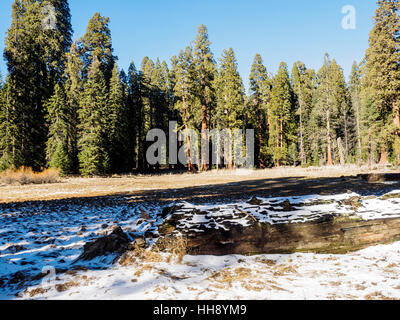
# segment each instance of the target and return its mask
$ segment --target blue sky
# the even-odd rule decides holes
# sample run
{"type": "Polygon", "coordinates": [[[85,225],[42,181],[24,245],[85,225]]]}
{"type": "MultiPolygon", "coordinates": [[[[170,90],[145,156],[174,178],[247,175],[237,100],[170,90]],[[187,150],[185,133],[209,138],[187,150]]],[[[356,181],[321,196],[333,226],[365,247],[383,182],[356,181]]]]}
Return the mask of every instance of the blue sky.
{"type": "MultiPolygon", "coordinates": [[[[113,40],[114,52],[119,58],[119,66],[126,69],[132,59],[138,67],[143,57],[148,56],[153,59],[157,57],[168,62],[172,56],[184,48],[195,38],[198,26],[203,23],[208,27],[212,48],[216,58],[220,57],[223,49],[232,47],[236,53],[240,72],[247,87],[252,60],[256,53],[260,53],[269,72],[276,72],[281,61],[287,62],[290,70],[293,62],[301,60],[310,68],[319,69],[323,62],[323,56],[326,51],[343,67],[347,77],[354,60],[361,61],[368,45],[368,35],[372,25],[372,19],[376,6],[376,0],[286,0],[282,1],[270,0],[203,0],[199,1],[183,0],[70,0],[75,40],[83,35],[90,17],[96,12],[109,17],[113,40]],[[342,11],[343,5],[353,5],[357,11],[357,26],[355,30],[343,30],[341,24],[343,16],[342,11]]],[[[0,51],[4,51],[4,38],[10,22],[12,0],[0,0],[0,51]]],[[[5,74],[5,63],[1,60],[0,71],[5,74]]]]}

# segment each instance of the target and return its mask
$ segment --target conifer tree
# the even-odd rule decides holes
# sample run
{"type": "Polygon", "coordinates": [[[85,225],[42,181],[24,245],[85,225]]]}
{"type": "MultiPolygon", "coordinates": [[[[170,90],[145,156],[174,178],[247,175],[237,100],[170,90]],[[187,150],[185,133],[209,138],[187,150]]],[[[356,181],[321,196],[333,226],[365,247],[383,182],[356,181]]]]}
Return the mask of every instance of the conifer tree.
{"type": "Polygon", "coordinates": [[[110,161],[107,146],[107,123],[108,121],[107,116],[108,92],[105,78],[103,74],[100,62],[96,57],[89,69],[87,82],[85,83],[81,103],[81,107],[79,111],[80,125],[79,153],[80,171],[83,176],[104,174],[109,171],[110,161]]]}
{"type": "MultiPolygon", "coordinates": [[[[194,45],[194,60],[196,76],[196,94],[198,95],[201,106],[201,112],[202,146],[209,142],[207,135],[206,130],[210,129],[211,118],[211,114],[214,108],[215,100],[214,80],[216,75],[216,64],[210,47],[211,43],[209,40],[208,32],[206,26],[202,25],[198,28],[198,33],[194,45]]],[[[207,156],[204,148],[202,148],[201,157],[201,170],[208,170],[209,166],[207,163],[207,156]]]]}
{"type": "Polygon", "coordinates": [[[267,163],[266,154],[267,156],[267,143],[264,142],[268,140],[268,132],[270,124],[270,113],[268,109],[268,105],[270,100],[271,80],[269,78],[266,67],[263,64],[262,57],[258,54],[256,54],[251,68],[250,79],[250,95],[248,104],[249,108],[248,113],[250,113],[249,117],[252,118],[256,131],[257,131],[258,143],[256,155],[260,167],[265,167],[267,163]]]}
{"type": "Polygon", "coordinates": [[[78,148],[78,132],[80,100],[83,89],[83,82],[81,77],[82,63],[76,41],[71,46],[70,50],[66,55],[64,79],[64,88],[68,110],[68,129],[67,129],[69,145],[68,146],[68,152],[71,164],[71,173],[79,173],[78,148]]]}
{"type": "Polygon", "coordinates": [[[140,168],[144,166],[142,158],[143,159],[144,150],[142,150],[141,141],[141,137],[145,134],[142,130],[143,119],[143,115],[142,84],[141,77],[132,61],[129,67],[127,76],[128,94],[127,100],[128,110],[127,119],[130,124],[127,131],[128,143],[130,152],[128,168],[140,168]]]}
{"type": "Polygon", "coordinates": [[[3,86],[1,91],[0,100],[0,172],[8,168],[14,167],[16,158],[15,151],[15,143],[16,133],[18,132],[18,128],[16,128],[15,113],[15,109],[11,107],[10,101],[10,97],[12,93],[10,89],[12,87],[10,78],[7,78],[6,82],[3,86]]]}
{"type": "Polygon", "coordinates": [[[43,1],[23,0],[15,0],[12,7],[12,21],[6,37],[6,48],[4,54],[7,63],[9,74],[7,81],[9,88],[8,102],[9,110],[14,116],[9,118],[8,128],[13,128],[13,139],[6,141],[13,146],[5,145],[6,150],[14,150],[9,155],[9,165],[17,167],[24,165],[39,169],[45,165],[45,147],[47,136],[47,128],[45,123],[46,113],[44,102],[52,95],[54,86],[63,73],[63,54],[68,51],[71,40],[72,31],[70,21],[68,1],[64,0],[43,1]],[[55,27],[46,29],[43,25],[45,11],[44,7],[49,4],[53,6],[56,16],[55,27]]]}
{"type": "MultiPolygon", "coordinates": [[[[181,116],[185,130],[195,127],[195,122],[193,111],[193,102],[196,97],[194,95],[194,84],[195,68],[193,60],[193,53],[191,47],[187,47],[184,52],[182,49],[178,57],[174,56],[172,59],[172,70],[174,81],[174,88],[173,88],[176,101],[174,106],[176,110],[178,110],[181,116]]],[[[194,170],[191,151],[190,137],[188,135],[186,138],[188,165],[189,173],[194,170]]]]}
{"type": "Polygon", "coordinates": [[[0,73],[0,171],[4,170],[11,166],[11,154],[12,150],[9,149],[12,145],[10,133],[10,122],[9,118],[10,118],[9,106],[7,102],[7,85],[3,83],[3,79],[0,73]]]}
{"type": "Polygon", "coordinates": [[[377,108],[376,111],[379,115],[379,120],[382,125],[379,143],[381,150],[381,163],[387,162],[389,150],[393,148],[398,162],[400,164],[400,102],[398,93],[400,89],[400,67],[399,34],[400,22],[399,13],[400,5],[398,0],[379,0],[377,9],[374,18],[374,27],[370,33],[369,42],[369,47],[366,52],[365,75],[363,79],[363,84],[370,92],[370,94],[374,101],[373,105],[377,108]]]}
{"type": "Polygon", "coordinates": [[[49,137],[46,146],[46,154],[49,166],[55,168],[59,168],[63,174],[71,173],[73,164],[69,147],[70,147],[69,134],[70,118],[69,110],[66,97],[62,87],[57,84],[55,87],[54,95],[49,99],[46,106],[48,113],[47,118],[49,125],[49,137]]]}
{"type": "Polygon", "coordinates": [[[62,79],[65,67],[65,54],[69,51],[72,41],[73,30],[72,30],[70,9],[68,0],[41,0],[41,18],[43,31],[41,40],[44,51],[44,56],[43,58],[45,63],[49,68],[47,85],[50,90],[54,87],[56,83],[60,82],[62,79]],[[46,25],[46,20],[48,13],[48,5],[55,14],[55,21],[53,21],[54,25],[46,25]]]}
{"type": "Polygon", "coordinates": [[[360,94],[361,106],[361,118],[360,122],[362,141],[363,159],[366,159],[368,166],[370,167],[375,164],[382,160],[382,155],[385,153],[382,153],[381,141],[382,127],[384,126],[384,122],[380,117],[380,115],[377,111],[377,107],[375,102],[370,91],[367,87],[362,86],[360,94]]]}
{"type": "Polygon", "coordinates": [[[107,86],[112,76],[112,72],[116,58],[113,54],[111,32],[109,27],[110,19],[107,17],[101,16],[100,13],[95,13],[89,21],[85,35],[80,40],[80,48],[83,64],[83,80],[87,78],[89,69],[95,59],[99,60],[101,72],[103,72],[107,86]]]}
{"type": "Polygon", "coordinates": [[[111,172],[123,172],[128,170],[129,162],[128,163],[130,149],[128,149],[129,145],[127,138],[127,133],[129,129],[128,115],[126,93],[125,89],[117,64],[115,64],[113,70],[110,82],[110,86],[107,110],[106,110],[108,141],[108,152],[110,156],[110,166],[111,172]]]}
{"type": "Polygon", "coordinates": [[[316,92],[315,104],[312,113],[313,121],[316,126],[316,130],[320,136],[318,140],[321,142],[318,144],[326,150],[314,150],[314,162],[316,162],[316,157],[323,156],[324,161],[323,162],[329,166],[334,164],[334,143],[338,137],[337,132],[338,132],[340,108],[343,101],[343,96],[341,96],[340,82],[337,77],[339,68],[335,61],[331,61],[328,54],[326,53],[323,67],[318,71],[317,78],[318,86],[316,92]]]}
{"type": "Polygon", "coordinates": [[[309,149],[308,128],[314,90],[314,86],[313,82],[314,74],[313,70],[308,70],[303,62],[297,62],[293,64],[292,75],[292,85],[294,93],[294,101],[296,108],[296,120],[298,123],[299,159],[304,166],[308,161],[309,149]]]}
{"type": "Polygon", "coordinates": [[[354,61],[350,75],[349,88],[351,99],[351,104],[355,117],[355,123],[356,145],[356,149],[357,149],[356,153],[357,163],[361,165],[362,159],[362,147],[361,124],[361,117],[362,119],[361,110],[361,102],[360,98],[361,84],[361,79],[360,72],[358,64],[354,61]]]}
{"type": "Polygon", "coordinates": [[[269,144],[269,151],[273,158],[276,167],[278,167],[287,160],[288,154],[288,148],[291,143],[295,142],[296,130],[293,119],[293,95],[286,63],[282,62],[280,65],[278,72],[274,79],[271,93],[270,110],[269,144]]]}
{"type": "Polygon", "coordinates": [[[331,76],[332,84],[330,85],[332,89],[332,101],[337,107],[338,113],[338,123],[336,128],[337,134],[337,145],[339,153],[338,158],[343,166],[348,160],[354,143],[355,127],[354,113],[349,100],[349,94],[343,72],[343,69],[337,64],[335,60],[332,60],[330,72],[331,76]]]}
{"type": "MultiPolygon", "coordinates": [[[[220,125],[218,127],[226,129],[232,133],[232,129],[238,129],[242,127],[242,123],[244,107],[244,88],[242,80],[238,71],[237,63],[233,49],[224,50],[220,63],[219,72],[216,81],[216,92],[217,100],[216,117],[219,121],[220,125]]],[[[229,150],[228,155],[228,168],[233,170],[233,161],[232,150],[229,150]]]]}

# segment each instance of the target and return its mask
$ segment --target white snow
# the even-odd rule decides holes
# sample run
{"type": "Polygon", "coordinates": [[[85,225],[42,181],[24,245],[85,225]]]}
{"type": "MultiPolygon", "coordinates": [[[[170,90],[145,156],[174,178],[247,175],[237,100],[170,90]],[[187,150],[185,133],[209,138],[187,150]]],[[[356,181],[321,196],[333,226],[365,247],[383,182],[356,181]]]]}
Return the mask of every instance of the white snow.
{"type": "MultiPolygon", "coordinates": [[[[324,196],[320,195],[312,195],[293,197],[257,198],[261,203],[257,205],[241,202],[226,204],[194,205],[187,202],[183,202],[176,204],[182,207],[173,214],[185,216],[179,222],[178,227],[178,231],[186,232],[212,228],[227,230],[227,225],[231,224],[235,225],[250,226],[252,222],[251,216],[261,223],[268,223],[272,225],[278,224],[295,223],[303,223],[319,219],[327,215],[344,215],[355,218],[360,218],[366,220],[370,220],[388,218],[400,218],[400,198],[388,199],[382,199],[382,196],[370,197],[363,197],[354,192],[350,193],[324,196]],[[352,205],[342,202],[353,198],[360,198],[361,207],[355,211],[352,205]],[[292,208],[290,211],[285,211],[283,203],[288,200],[292,208]]],[[[394,190],[386,195],[400,194],[400,190],[394,190]]]]}
{"type": "MultiPolygon", "coordinates": [[[[32,297],[36,299],[117,299],[121,300],[164,299],[194,300],[199,299],[237,300],[242,299],[273,300],[310,299],[400,299],[400,281],[398,276],[400,271],[400,242],[389,245],[372,247],[354,254],[342,255],[295,254],[289,255],[263,255],[248,257],[235,255],[222,257],[208,256],[186,256],[181,264],[173,262],[140,262],[127,267],[117,265],[107,270],[81,272],[74,276],[62,276],[50,286],[43,286],[50,291],[32,297]],[[78,284],[63,292],[56,291],[62,283],[74,283],[78,284]]],[[[29,292],[36,289],[32,286],[22,298],[30,298],[29,292]]]]}
{"type": "MultiPolygon", "coordinates": [[[[13,299],[18,292],[20,298],[49,299],[335,299],[400,298],[400,242],[390,245],[373,247],[356,253],[343,255],[294,254],[290,255],[230,256],[221,257],[207,256],[198,257],[186,256],[181,264],[167,261],[167,255],[163,255],[164,262],[154,262],[138,261],[127,268],[113,263],[114,256],[103,257],[82,265],[90,270],[69,274],[60,271],[70,270],[74,267],[73,263],[81,253],[85,243],[110,232],[113,226],[118,224],[126,231],[139,235],[147,231],[155,231],[163,221],[159,216],[162,210],[160,204],[128,202],[124,198],[112,203],[75,203],[61,202],[47,206],[43,203],[0,206],[0,299],[13,299]],[[31,298],[32,290],[44,287],[38,281],[30,281],[32,276],[40,274],[44,267],[58,268],[56,281],[45,284],[44,290],[35,291],[31,298]],[[18,272],[27,279],[26,283],[9,283],[18,272]]],[[[245,202],[199,205],[183,202],[176,204],[183,207],[174,213],[185,216],[179,223],[178,230],[188,229],[197,232],[203,232],[208,228],[218,228],[226,230],[232,224],[249,225],[253,222],[249,214],[261,222],[273,224],[306,222],[328,215],[346,215],[367,220],[400,217],[400,198],[364,197],[354,193],[327,196],[311,195],[294,197],[258,198],[262,204],[256,205],[245,202]],[[351,206],[342,202],[354,197],[360,197],[361,207],[355,212],[351,206]],[[293,209],[285,212],[283,204],[288,200],[293,209]]],[[[400,190],[393,190],[390,195],[400,194],[400,190]]]]}

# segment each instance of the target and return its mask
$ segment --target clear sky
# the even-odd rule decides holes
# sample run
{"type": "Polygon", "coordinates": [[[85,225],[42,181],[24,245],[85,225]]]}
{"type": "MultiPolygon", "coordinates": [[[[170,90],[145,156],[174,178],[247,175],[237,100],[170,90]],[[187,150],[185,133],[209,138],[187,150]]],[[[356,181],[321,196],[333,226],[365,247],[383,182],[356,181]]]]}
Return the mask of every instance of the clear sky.
{"type": "MultiPolygon", "coordinates": [[[[83,35],[90,17],[96,12],[109,17],[115,55],[119,56],[119,66],[126,69],[132,59],[138,67],[143,57],[148,56],[153,59],[158,57],[169,62],[171,57],[185,47],[195,38],[198,26],[203,23],[208,27],[212,48],[216,58],[220,57],[223,49],[233,47],[239,64],[239,70],[247,87],[252,60],[256,53],[260,53],[269,72],[276,72],[281,61],[287,62],[290,70],[294,61],[302,60],[310,68],[319,69],[323,62],[324,53],[328,52],[343,68],[347,77],[354,60],[361,61],[368,45],[368,35],[372,27],[372,19],[376,6],[376,0],[199,0],[70,0],[75,40],[83,35]],[[357,24],[355,30],[343,30],[341,22],[343,18],[342,9],[343,5],[353,5],[356,9],[357,24]]],[[[0,51],[4,51],[4,38],[10,22],[12,0],[0,0],[0,51]]],[[[3,75],[6,73],[4,61],[0,61],[0,69],[3,75]]]]}

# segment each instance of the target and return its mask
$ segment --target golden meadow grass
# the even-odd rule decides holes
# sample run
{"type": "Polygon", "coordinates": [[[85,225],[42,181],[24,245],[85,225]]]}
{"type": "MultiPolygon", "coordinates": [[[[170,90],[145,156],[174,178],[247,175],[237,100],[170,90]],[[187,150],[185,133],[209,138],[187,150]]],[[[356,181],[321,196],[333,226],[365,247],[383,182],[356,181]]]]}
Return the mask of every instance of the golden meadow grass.
{"type": "Polygon", "coordinates": [[[40,172],[35,172],[32,168],[28,167],[21,167],[18,169],[8,169],[0,174],[0,181],[3,183],[12,185],[15,184],[23,185],[34,184],[40,184],[55,183],[59,181],[60,175],[60,170],[51,168],[50,169],[46,169],[40,172]]]}

